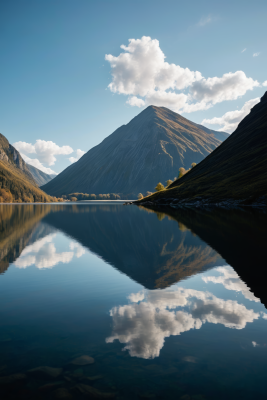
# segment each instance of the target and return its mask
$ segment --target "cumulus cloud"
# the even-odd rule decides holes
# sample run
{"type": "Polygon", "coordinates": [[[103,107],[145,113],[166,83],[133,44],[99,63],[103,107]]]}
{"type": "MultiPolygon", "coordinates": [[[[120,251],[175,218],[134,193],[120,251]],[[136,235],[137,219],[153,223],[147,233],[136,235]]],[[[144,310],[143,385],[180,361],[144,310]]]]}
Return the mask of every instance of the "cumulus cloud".
{"type": "Polygon", "coordinates": [[[37,158],[33,159],[32,159],[24,154],[22,153],[20,153],[25,162],[31,165],[45,173],[51,175],[58,174],[55,171],[50,168],[45,167],[37,158]]]}
{"type": "Polygon", "coordinates": [[[76,152],[76,157],[70,157],[69,160],[72,164],[73,163],[75,162],[79,160],[85,153],[86,152],[80,149],[77,149],[76,152]]]}
{"type": "Polygon", "coordinates": [[[38,139],[34,145],[33,144],[20,141],[13,144],[16,149],[24,154],[29,154],[33,153],[37,155],[38,160],[42,163],[46,163],[50,166],[55,164],[56,160],[55,155],[67,155],[72,153],[73,149],[69,146],[59,146],[55,143],[51,141],[46,141],[38,139]]]}
{"type": "Polygon", "coordinates": [[[256,57],[260,55],[260,52],[255,52],[257,53],[253,53],[253,57],[256,57]]]}
{"type": "Polygon", "coordinates": [[[137,293],[133,293],[128,296],[128,298],[131,302],[136,303],[140,302],[140,301],[144,300],[145,296],[145,293],[143,292],[139,292],[137,293]]]}
{"type": "Polygon", "coordinates": [[[20,256],[13,264],[18,268],[24,269],[34,264],[38,269],[43,269],[52,268],[58,264],[63,263],[67,264],[72,260],[75,255],[78,258],[85,254],[85,250],[80,244],[73,242],[70,243],[70,251],[61,252],[57,252],[55,245],[53,242],[58,233],[48,235],[43,238],[38,240],[32,244],[26,247],[22,252],[20,256]]]}
{"type": "Polygon", "coordinates": [[[130,96],[126,102],[128,104],[132,106],[136,106],[140,108],[141,107],[145,105],[145,101],[135,96],[132,96],[131,98],[130,96]]]}
{"type": "Polygon", "coordinates": [[[231,300],[223,300],[218,298],[210,293],[191,289],[175,288],[177,289],[160,290],[141,292],[129,295],[129,299],[132,304],[112,308],[110,312],[113,323],[113,331],[111,336],[106,339],[107,344],[117,340],[126,345],[123,350],[128,350],[131,356],[140,357],[146,359],[158,357],[164,344],[165,338],[174,335],[179,335],[184,332],[194,329],[200,329],[204,323],[222,324],[226,327],[236,329],[243,329],[247,323],[252,322],[260,317],[260,314],[248,309],[243,305],[231,300]],[[187,307],[187,311],[177,310],[177,307],[187,307]]]}
{"type": "Polygon", "coordinates": [[[121,48],[125,51],[116,56],[109,54],[104,57],[111,65],[112,82],[108,86],[113,93],[123,94],[129,96],[127,103],[132,106],[142,107],[150,104],[169,107],[175,111],[186,112],[191,112],[206,109],[211,107],[215,104],[223,101],[236,99],[260,84],[251,78],[247,77],[243,71],[230,72],[223,75],[222,77],[204,78],[199,71],[192,71],[188,68],[184,68],[176,64],[170,64],[165,61],[165,56],[159,45],[158,40],[144,36],[140,39],[129,39],[129,46],[121,45],[121,48]],[[186,89],[187,93],[183,93],[186,89]]]}
{"type": "Polygon", "coordinates": [[[266,87],[267,85],[267,80],[263,82],[262,86],[266,87]]]}
{"type": "Polygon", "coordinates": [[[215,104],[227,100],[234,100],[244,95],[248,90],[252,90],[255,86],[259,86],[259,83],[251,78],[246,77],[245,73],[242,71],[237,71],[234,73],[227,73],[219,78],[217,77],[205,79],[204,78],[196,82],[191,85],[191,91],[193,98],[199,101],[205,101],[206,103],[211,102],[209,103],[215,104]]]}
{"type": "Polygon", "coordinates": [[[215,117],[211,119],[204,119],[202,122],[203,125],[209,124],[207,125],[222,125],[222,128],[219,129],[219,131],[224,131],[230,133],[232,133],[237,127],[239,123],[242,120],[248,115],[252,107],[254,107],[260,100],[259,96],[258,98],[252,99],[246,102],[242,108],[240,110],[230,111],[226,113],[221,117],[215,117]]]}
{"type": "Polygon", "coordinates": [[[221,276],[206,276],[202,277],[202,280],[207,283],[212,282],[216,284],[221,284],[228,290],[230,290],[242,293],[244,297],[252,301],[256,302],[260,302],[260,299],[254,296],[254,295],[250,290],[250,289],[246,284],[246,283],[241,280],[236,272],[231,267],[227,266],[223,267],[219,267],[215,269],[217,271],[221,273],[221,276]]]}
{"type": "Polygon", "coordinates": [[[69,246],[71,250],[77,251],[76,252],[75,254],[77,258],[79,258],[86,253],[86,249],[83,246],[76,242],[71,242],[69,246]]]}

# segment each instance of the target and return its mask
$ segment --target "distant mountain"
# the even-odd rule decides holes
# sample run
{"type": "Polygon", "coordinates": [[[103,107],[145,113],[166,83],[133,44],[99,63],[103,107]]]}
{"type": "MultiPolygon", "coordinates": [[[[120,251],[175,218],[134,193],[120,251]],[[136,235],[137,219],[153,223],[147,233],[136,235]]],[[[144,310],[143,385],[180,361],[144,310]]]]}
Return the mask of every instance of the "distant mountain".
{"type": "MultiPolygon", "coordinates": [[[[194,123],[164,107],[149,106],[126,125],[120,127],[98,145],[90,150],[80,159],[75,163],[71,165],[50,182],[41,188],[48,193],[56,196],[77,192],[94,194],[109,193],[135,194],[153,191],[159,181],[165,184],[168,179],[174,179],[180,167],[189,168],[193,162],[198,163],[222,143],[215,136],[215,132],[194,123]]],[[[220,132],[219,135],[227,135],[220,132]]]]}
{"type": "Polygon", "coordinates": [[[19,201],[19,202],[50,201],[50,197],[45,193],[39,189],[25,162],[18,151],[14,148],[2,134],[0,134],[0,189],[4,189],[3,193],[0,193],[0,202],[19,201]],[[9,191],[12,195],[12,199],[9,199],[9,191]]]}
{"type": "Polygon", "coordinates": [[[146,200],[154,203],[178,205],[187,204],[197,205],[213,203],[224,205],[237,204],[242,204],[267,205],[267,164],[266,160],[267,152],[267,91],[259,103],[252,108],[250,114],[245,117],[238,126],[236,130],[216,149],[199,164],[181,178],[172,183],[168,189],[154,194],[139,203],[143,205],[146,200]]]}
{"type": "Polygon", "coordinates": [[[56,174],[47,174],[35,167],[29,164],[26,164],[28,169],[38,186],[41,186],[47,183],[53,179],[55,176],[56,178],[56,174]]]}

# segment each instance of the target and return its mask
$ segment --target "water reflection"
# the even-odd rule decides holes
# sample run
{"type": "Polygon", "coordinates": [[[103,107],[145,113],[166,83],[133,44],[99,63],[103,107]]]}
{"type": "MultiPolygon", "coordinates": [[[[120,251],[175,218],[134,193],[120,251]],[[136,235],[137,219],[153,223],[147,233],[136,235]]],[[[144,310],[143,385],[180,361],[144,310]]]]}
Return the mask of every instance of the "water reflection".
{"type": "Polygon", "coordinates": [[[177,225],[177,221],[168,219],[165,214],[153,213],[147,214],[147,212],[136,207],[127,207],[112,205],[98,206],[76,206],[74,213],[71,207],[63,207],[61,212],[48,214],[43,220],[51,226],[62,231],[73,238],[102,259],[148,289],[165,288],[180,280],[213,267],[221,265],[223,260],[211,247],[190,232],[183,224],[177,225]]]}
{"type": "Polygon", "coordinates": [[[75,256],[79,259],[86,251],[82,246],[77,243],[73,242],[70,243],[69,247],[71,251],[58,252],[54,243],[57,237],[57,233],[56,233],[45,236],[44,238],[38,240],[34,243],[25,247],[20,256],[14,263],[15,266],[19,268],[26,268],[32,265],[34,265],[39,269],[51,268],[55,266],[60,263],[68,264],[73,258],[75,256]]]}
{"type": "Polygon", "coordinates": [[[223,285],[225,289],[234,291],[239,292],[241,292],[245,298],[252,301],[259,302],[260,300],[259,298],[255,297],[246,284],[246,283],[241,280],[238,275],[234,270],[234,269],[228,266],[222,266],[224,267],[219,267],[213,270],[218,272],[222,275],[218,276],[206,276],[202,277],[202,280],[207,283],[212,282],[216,284],[221,284],[223,285]]]}
{"type": "Polygon", "coordinates": [[[262,303],[266,296],[264,275],[267,214],[241,211],[200,212],[181,210],[163,212],[111,205],[45,205],[40,206],[6,205],[0,209],[0,267],[5,274],[0,277],[0,398],[53,399],[63,395],[83,400],[85,394],[80,391],[82,385],[95,388],[97,395],[111,394],[119,399],[157,398],[180,399],[237,399],[264,398],[265,389],[267,312],[262,303]],[[30,370],[45,367],[60,369],[61,373],[56,381],[49,376],[35,377],[30,370]],[[70,361],[84,355],[95,358],[94,364],[78,366],[70,361]],[[24,378],[22,384],[5,385],[20,373],[24,378]],[[58,394],[51,383],[60,385],[58,394]]]}
{"type": "MultiPolygon", "coordinates": [[[[235,301],[221,299],[209,292],[184,288],[179,286],[172,289],[151,291],[147,290],[130,294],[128,298],[130,304],[112,308],[110,312],[113,324],[112,335],[106,339],[106,343],[112,343],[117,339],[121,343],[126,344],[123,350],[128,350],[130,355],[146,359],[158,357],[167,337],[173,335],[175,336],[192,329],[200,329],[204,323],[220,324],[228,328],[237,329],[243,329],[246,325],[261,317],[266,318],[267,314],[256,312],[235,301]]],[[[202,278],[204,282],[210,282],[221,283],[226,286],[228,290],[241,291],[246,298],[255,302],[260,301],[249,290],[245,283],[239,278],[230,266],[217,268],[222,275],[218,277],[208,275],[202,278]]]]}

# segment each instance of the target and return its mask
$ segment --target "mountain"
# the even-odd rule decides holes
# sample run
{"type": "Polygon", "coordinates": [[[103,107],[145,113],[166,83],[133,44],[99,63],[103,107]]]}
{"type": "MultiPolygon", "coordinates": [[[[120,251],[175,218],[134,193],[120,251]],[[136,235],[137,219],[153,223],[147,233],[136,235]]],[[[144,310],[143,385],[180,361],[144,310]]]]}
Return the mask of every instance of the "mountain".
{"type": "Polygon", "coordinates": [[[220,145],[221,141],[214,137],[214,131],[196,124],[179,115],[163,107],[149,106],[126,125],[120,127],[98,145],[90,150],[75,163],[71,165],[50,182],[41,188],[51,195],[62,195],[77,192],[92,194],[111,193],[133,194],[144,193],[148,191],[153,191],[159,181],[164,183],[169,179],[174,179],[180,167],[189,168],[193,162],[198,163],[220,145]]]}
{"type": "Polygon", "coordinates": [[[25,162],[18,151],[14,148],[2,134],[0,134],[0,202],[10,202],[14,201],[21,202],[31,202],[38,201],[45,202],[50,201],[50,196],[39,189],[30,172],[25,162]]]}
{"type": "Polygon", "coordinates": [[[29,164],[25,164],[27,165],[27,167],[38,186],[41,186],[47,183],[53,179],[55,176],[56,178],[56,174],[47,174],[35,167],[29,164]]]}
{"type": "Polygon", "coordinates": [[[21,172],[22,172],[27,180],[34,185],[36,185],[36,183],[33,178],[25,162],[22,158],[19,152],[10,144],[6,138],[6,137],[1,134],[0,135],[0,161],[4,162],[5,164],[10,166],[10,168],[14,168],[14,167],[21,172]]]}
{"type": "Polygon", "coordinates": [[[259,103],[252,108],[250,114],[245,117],[238,126],[236,130],[216,149],[199,164],[181,178],[172,183],[168,189],[154,194],[138,203],[148,202],[156,204],[170,204],[177,206],[184,204],[194,205],[209,204],[234,205],[238,204],[251,205],[267,205],[267,165],[266,161],[267,149],[267,91],[259,103]]]}

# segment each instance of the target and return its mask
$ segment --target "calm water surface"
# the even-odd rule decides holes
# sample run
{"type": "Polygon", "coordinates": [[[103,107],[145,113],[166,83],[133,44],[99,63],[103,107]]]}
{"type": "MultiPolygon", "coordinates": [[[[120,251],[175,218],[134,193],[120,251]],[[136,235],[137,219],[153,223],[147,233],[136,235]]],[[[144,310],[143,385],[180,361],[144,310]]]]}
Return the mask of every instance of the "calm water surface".
{"type": "Polygon", "coordinates": [[[0,205],[0,399],[84,399],[89,398],[202,400],[207,399],[266,399],[267,341],[266,281],[264,273],[266,266],[266,214],[240,211],[200,212],[186,211],[156,212],[132,206],[107,204],[47,205],[0,205]]]}

